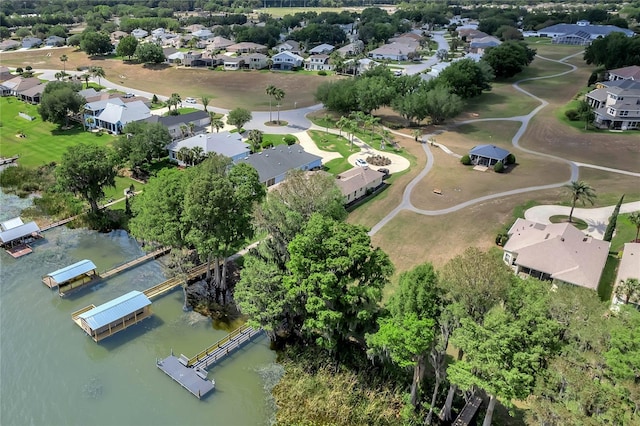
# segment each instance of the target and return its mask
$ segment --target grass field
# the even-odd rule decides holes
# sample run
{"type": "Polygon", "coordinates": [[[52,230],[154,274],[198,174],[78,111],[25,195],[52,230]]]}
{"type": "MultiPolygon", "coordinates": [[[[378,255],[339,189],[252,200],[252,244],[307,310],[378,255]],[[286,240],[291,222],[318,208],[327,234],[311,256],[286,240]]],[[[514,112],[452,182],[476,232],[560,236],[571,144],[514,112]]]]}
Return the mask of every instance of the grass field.
{"type": "Polygon", "coordinates": [[[343,158],[337,158],[326,163],[325,166],[328,172],[336,175],[352,168],[352,165],[348,163],[347,158],[352,154],[360,151],[359,147],[355,145],[351,145],[348,140],[344,137],[322,131],[310,130],[308,133],[317,146],[322,150],[332,152],[337,152],[341,154],[343,158]]]}
{"type": "Polygon", "coordinates": [[[30,168],[58,161],[62,158],[62,154],[70,147],[81,143],[94,144],[105,146],[110,144],[115,140],[113,136],[107,135],[96,136],[96,133],[85,132],[80,125],[70,130],[60,130],[57,125],[47,122],[43,122],[37,110],[37,106],[31,105],[20,101],[12,97],[2,97],[0,101],[0,115],[2,139],[0,146],[0,156],[5,157],[20,156],[19,163],[30,168]],[[31,122],[19,116],[19,111],[36,118],[31,122]],[[20,131],[27,137],[21,138],[17,136],[20,131]]]}

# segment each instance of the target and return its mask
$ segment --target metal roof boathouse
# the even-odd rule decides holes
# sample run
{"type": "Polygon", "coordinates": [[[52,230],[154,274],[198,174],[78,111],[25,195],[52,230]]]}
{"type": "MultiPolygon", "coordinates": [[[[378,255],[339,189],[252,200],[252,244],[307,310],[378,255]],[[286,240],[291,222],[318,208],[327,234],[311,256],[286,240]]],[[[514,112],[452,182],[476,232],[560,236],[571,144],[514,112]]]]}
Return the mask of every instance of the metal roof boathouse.
{"type": "Polygon", "coordinates": [[[17,258],[32,252],[32,248],[27,243],[33,240],[41,238],[40,229],[36,223],[32,221],[25,224],[19,217],[5,221],[0,224],[0,244],[12,257],[17,258]]]}
{"type": "Polygon", "coordinates": [[[70,291],[84,286],[99,278],[99,276],[96,271],[97,267],[92,261],[85,259],[46,275],[42,279],[43,283],[50,288],[57,287],[61,296],[70,291]]]}
{"type": "Polygon", "coordinates": [[[150,308],[151,302],[144,293],[137,291],[132,291],[128,293],[101,305],[97,307],[91,305],[88,310],[74,314],[73,319],[94,341],[98,342],[143,320],[150,317],[152,313],[150,308]]]}

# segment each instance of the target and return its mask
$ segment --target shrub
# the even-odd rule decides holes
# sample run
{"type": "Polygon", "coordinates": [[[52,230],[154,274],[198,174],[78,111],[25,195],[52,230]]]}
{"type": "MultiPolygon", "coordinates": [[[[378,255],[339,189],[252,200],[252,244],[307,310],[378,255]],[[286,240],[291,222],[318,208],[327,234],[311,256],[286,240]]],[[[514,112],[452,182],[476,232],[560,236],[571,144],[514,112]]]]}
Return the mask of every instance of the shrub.
{"type": "Polygon", "coordinates": [[[500,232],[496,237],[496,244],[501,247],[505,245],[509,238],[507,234],[503,232],[500,232]]]}
{"type": "Polygon", "coordinates": [[[273,143],[270,141],[267,140],[263,142],[262,143],[261,145],[263,149],[267,149],[273,147],[273,143]]]}
{"type": "Polygon", "coordinates": [[[283,141],[288,145],[292,145],[296,143],[297,142],[297,138],[291,135],[287,135],[283,137],[283,141]]]}
{"type": "Polygon", "coordinates": [[[323,70],[319,70],[317,74],[320,76],[326,76],[327,74],[327,72],[323,70]]]}
{"type": "Polygon", "coordinates": [[[577,121],[579,117],[579,115],[578,111],[574,109],[570,109],[565,112],[565,116],[571,121],[577,121]]]}
{"type": "Polygon", "coordinates": [[[460,160],[463,165],[471,165],[471,160],[469,155],[467,154],[463,156],[462,156],[460,160]]]}
{"type": "Polygon", "coordinates": [[[24,71],[22,67],[18,67],[17,66],[16,71],[18,74],[22,74],[24,71]]]}
{"type": "Polygon", "coordinates": [[[503,172],[505,168],[503,163],[499,161],[494,166],[494,171],[497,173],[501,173],[503,172]]]}
{"type": "Polygon", "coordinates": [[[157,104],[159,102],[158,98],[156,94],[154,94],[152,98],[152,102],[153,104],[157,104]]]}
{"type": "Polygon", "coordinates": [[[509,165],[511,164],[515,164],[516,162],[516,157],[512,154],[510,153],[507,157],[505,161],[505,164],[509,165]]]}
{"type": "Polygon", "coordinates": [[[366,158],[367,163],[372,165],[379,166],[386,166],[390,164],[391,164],[391,160],[389,158],[379,155],[373,155],[375,156],[370,156],[366,158]]]}

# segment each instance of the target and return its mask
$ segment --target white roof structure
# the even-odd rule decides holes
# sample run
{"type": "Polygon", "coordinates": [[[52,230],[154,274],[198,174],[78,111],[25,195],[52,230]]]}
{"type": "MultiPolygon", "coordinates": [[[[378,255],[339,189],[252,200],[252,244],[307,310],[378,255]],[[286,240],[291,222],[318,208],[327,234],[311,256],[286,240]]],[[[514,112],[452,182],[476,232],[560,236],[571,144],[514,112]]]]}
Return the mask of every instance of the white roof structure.
{"type": "Polygon", "coordinates": [[[640,279],[640,243],[625,243],[623,251],[623,255],[619,265],[616,279],[616,283],[632,278],[640,279]]]}
{"type": "Polygon", "coordinates": [[[4,231],[0,232],[0,242],[4,244],[11,242],[32,234],[40,232],[40,229],[36,223],[32,221],[25,224],[19,225],[4,231]]]}
{"type": "Polygon", "coordinates": [[[21,218],[20,217],[16,217],[0,223],[0,230],[5,231],[16,227],[24,224],[21,218]]]}
{"type": "Polygon", "coordinates": [[[572,284],[596,290],[608,256],[610,243],[598,240],[586,235],[571,224],[567,223],[550,224],[546,225],[519,218],[512,226],[508,232],[510,237],[504,247],[505,251],[516,254],[515,264],[524,267],[533,269],[549,274],[552,278],[572,284]]]}
{"type": "Polygon", "coordinates": [[[232,159],[240,155],[244,156],[248,155],[250,148],[248,144],[242,141],[242,136],[236,132],[232,133],[227,131],[216,133],[199,134],[183,140],[173,142],[166,147],[170,151],[178,152],[183,146],[191,149],[195,147],[201,147],[205,153],[214,152],[228,157],[232,159]]]}
{"type": "Polygon", "coordinates": [[[46,275],[46,276],[51,278],[59,285],[82,275],[92,271],[96,270],[96,265],[90,260],[85,259],[68,266],[55,271],[46,275]]]}
{"type": "Polygon", "coordinates": [[[128,293],[90,310],[78,316],[90,326],[92,330],[96,330],[120,319],[134,312],[151,304],[151,302],[144,293],[137,291],[132,291],[128,293]]]}
{"type": "Polygon", "coordinates": [[[334,49],[334,46],[326,43],[323,43],[309,50],[309,53],[312,54],[331,53],[334,49]]]}
{"type": "Polygon", "coordinates": [[[124,125],[130,122],[138,121],[146,119],[150,117],[151,113],[148,107],[141,101],[136,101],[127,103],[119,102],[112,102],[115,100],[108,100],[104,109],[97,118],[105,122],[124,125]]]}

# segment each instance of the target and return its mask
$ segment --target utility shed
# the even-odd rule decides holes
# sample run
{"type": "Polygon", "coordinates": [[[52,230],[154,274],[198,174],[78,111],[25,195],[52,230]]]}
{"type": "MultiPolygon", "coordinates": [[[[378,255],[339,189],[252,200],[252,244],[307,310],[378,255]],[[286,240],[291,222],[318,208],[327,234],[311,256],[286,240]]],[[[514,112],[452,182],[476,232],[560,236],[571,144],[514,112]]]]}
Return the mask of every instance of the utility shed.
{"type": "Polygon", "coordinates": [[[144,293],[137,291],[132,291],[128,293],[99,306],[93,308],[79,315],[78,315],[76,323],[97,342],[114,334],[151,316],[150,301],[144,293]]]}
{"type": "Polygon", "coordinates": [[[71,289],[75,289],[83,286],[89,283],[99,277],[96,271],[96,266],[92,261],[85,259],[46,275],[42,279],[44,284],[51,288],[57,287],[62,296],[63,290],[67,291],[71,289]]]}

